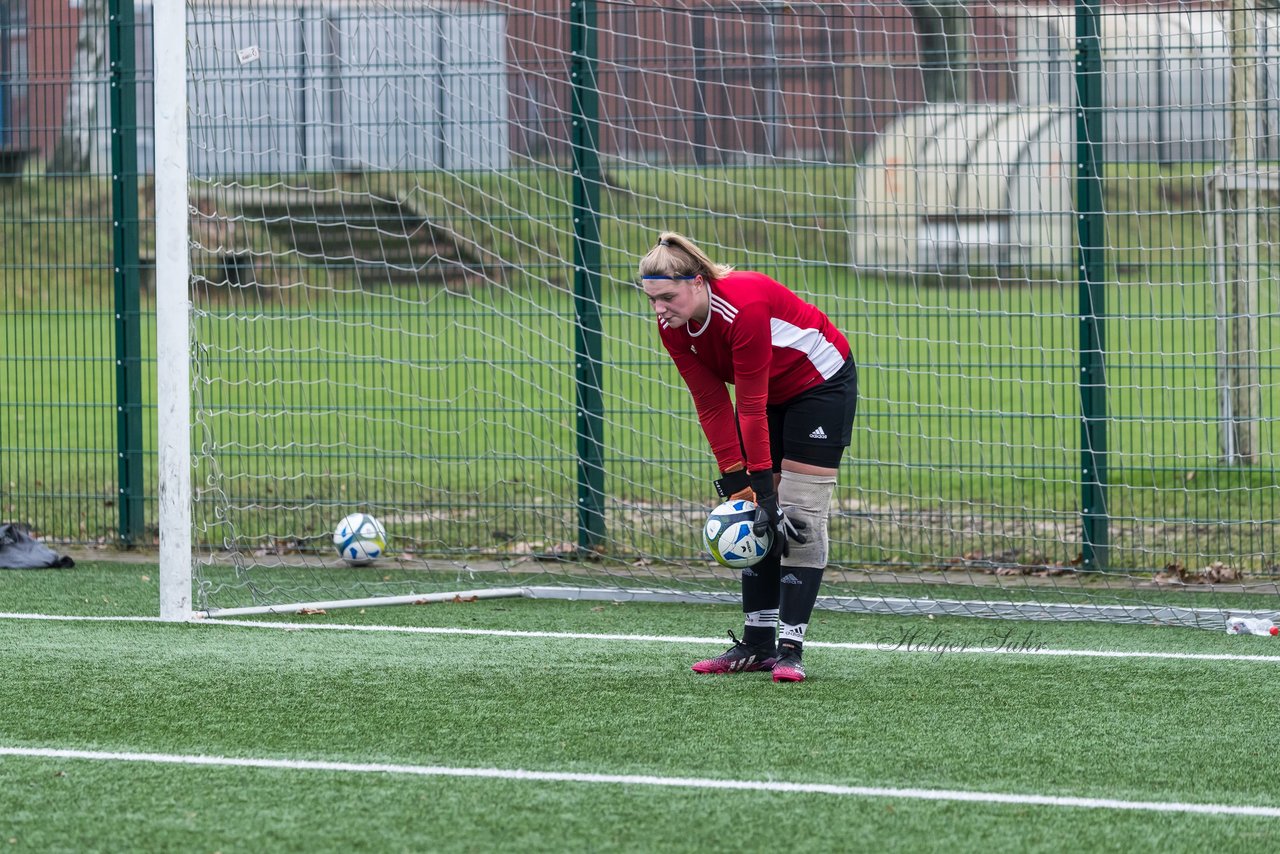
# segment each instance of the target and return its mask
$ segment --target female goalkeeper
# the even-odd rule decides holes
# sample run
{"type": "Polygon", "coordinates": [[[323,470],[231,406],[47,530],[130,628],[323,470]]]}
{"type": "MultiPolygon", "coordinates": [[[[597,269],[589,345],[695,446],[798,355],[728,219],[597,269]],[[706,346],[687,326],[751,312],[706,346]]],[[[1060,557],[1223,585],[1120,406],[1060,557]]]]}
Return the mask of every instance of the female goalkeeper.
{"type": "Polygon", "coordinates": [[[722,499],[747,498],[757,503],[756,532],[774,531],[774,548],[766,558],[741,573],[745,632],[725,654],[692,665],[697,673],[727,673],[772,670],[774,682],[799,682],[805,678],[802,662],[803,642],[828,557],[828,516],[841,457],[850,440],[857,401],[857,375],[847,339],[821,311],[769,276],[713,263],[690,239],[668,231],[639,263],[640,282],[657,317],[661,339],[692,395],[697,414],[722,476],[714,483],[722,499]],[[732,401],[727,386],[736,387],[732,401]]]}

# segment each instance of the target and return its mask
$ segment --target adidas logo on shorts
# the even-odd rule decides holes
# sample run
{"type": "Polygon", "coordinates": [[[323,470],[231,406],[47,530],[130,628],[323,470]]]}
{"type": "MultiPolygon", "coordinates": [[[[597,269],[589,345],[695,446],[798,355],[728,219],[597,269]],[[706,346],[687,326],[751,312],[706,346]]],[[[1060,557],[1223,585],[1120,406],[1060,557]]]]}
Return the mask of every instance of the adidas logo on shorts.
{"type": "Polygon", "coordinates": [[[794,585],[799,585],[803,583],[794,573],[788,573],[783,577],[781,578],[780,583],[794,585]]]}
{"type": "Polygon", "coordinates": [[[824,439],[828,438],[822,426],[818,426],[814,431],[809,434],[809,438],[820,439],[824,439]]]}

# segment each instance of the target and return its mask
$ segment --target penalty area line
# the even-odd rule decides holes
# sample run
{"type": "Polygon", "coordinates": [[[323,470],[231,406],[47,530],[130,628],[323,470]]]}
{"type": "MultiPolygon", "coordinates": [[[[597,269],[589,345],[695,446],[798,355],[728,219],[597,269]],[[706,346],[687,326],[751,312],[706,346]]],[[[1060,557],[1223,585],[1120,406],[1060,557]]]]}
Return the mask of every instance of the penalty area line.
{"type": "Polygon", "coordinates": [[[1280,818],[1280,807],[1202,803],[1143,801],[1080,797],[938,789],[884,787],[795,782],[561,772],[514,769],[437,766],[150,753],[116,752],[0,746],[0,756],[185,766],[241,768],[426,777],[485,779],[597,785],[642,786],[684,789],[812,794],[840,797],[959,802],[1151,812],[1280,818]]]}
{"type": "MultiPolygon", "coordinates": [[[[724,646],[725,638],[601,633],[365,624],[317,623],[310,624],[238,619],[200,618],[182,622],[163,621],[156,617],[54,615],[0,612],[0,620],[115,622],[155,623],[166,625],[235,627],[292,632],[315,632],[319,631],[497,637],[532,639],[572,640],[724,646]]],[[[1015,643],[1005,645],[931,640],[927,634],[905,636],[900,634],[874,642],[805,641],[806,648],[926,655],[989,655],[1086,658],[1172,660],[1255,663],[1280,663],[1280,655],[1042,648],[1021,646],[1015,643]]]]}

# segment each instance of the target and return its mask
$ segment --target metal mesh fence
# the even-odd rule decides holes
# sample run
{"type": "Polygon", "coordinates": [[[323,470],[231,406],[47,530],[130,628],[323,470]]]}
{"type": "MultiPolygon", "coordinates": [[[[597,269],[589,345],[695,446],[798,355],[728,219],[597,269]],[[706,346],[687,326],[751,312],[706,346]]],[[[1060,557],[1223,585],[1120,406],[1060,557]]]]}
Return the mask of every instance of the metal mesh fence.
{"type": "MultiPolygon", "coordinates": [[[[635,261],[662,228],[687,232],[726,263],[769,272],[824,307],[853,338],[865,395],[838,500],[837,557],[845,566],[1053,572],[1073,567],[1090,545],[1085,516],[1103,520],[1112,567],[1188,577],[1215,565],[1266,576],[1274,565],[1272,174],[1280,100],[1280,40],[1274,15],[1215,6],[1105,5],[1098,20],[1099,101],[1080,103],[1074,7],[1013,4],[596,4],[590,110],[575,95],[571,16],[562,5],[191,2],[189,9],[197,486],[204,544],[253,552],[323,549],[329,526],[357,503],[390,518],[413,554],[518,554],[582,541],[584,492],[616,557],[688,561],[711,465],[683,389],[661,354],[632,282],[635,261]],[[584,478],[577,392],[579,285],[574,261],[585,239],[594,243],[603,352],[600,479],[584,478]],[[593,236],[575,216],[575,122],[594,121],[593,236]],[[1097,199],[1087,212],[1080,196],[1081,106],[1097,113],[1097,199]],[[1097,362],[1105,409],[1092,411],[1081,387],[1083,324],[1106,330],[1097,362]],[[1080,272],[1080,222],[1089,213],[1101,266],[1080,272]],[[1090,450],[1107,464],[1100,492],[1086,490],[1090,450]],[[1106,425],[1106,454],[1083,432],[1082,421],[1106,425]],[[1232,121],[1244,109],[1246,149],[1232,121]]],[[[149,7],[3,3],[0,122],[3,236],[1,500],[6,516],[64,541],[149,542],[155,535],[153,440],[149,7]]]]}

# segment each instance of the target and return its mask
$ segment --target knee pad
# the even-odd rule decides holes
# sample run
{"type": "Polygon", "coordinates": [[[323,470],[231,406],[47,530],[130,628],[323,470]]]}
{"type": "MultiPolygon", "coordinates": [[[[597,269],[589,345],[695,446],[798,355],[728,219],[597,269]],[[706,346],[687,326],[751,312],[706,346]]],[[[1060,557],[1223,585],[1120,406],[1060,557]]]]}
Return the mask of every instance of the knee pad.
{"type": "Polygon", "coordinates": [[[782,560],[782,566],[824,568],[828,558],[828,523],[831,501],[836,482],[835,475],[820,476],[801,474],[783,470],[778,487],[778,498],[781,509],[791,520],[803,520],[808,526],[804,533],[808,541],[802,544],[792,541],[788,544],[789,553],[782,560]]]}

